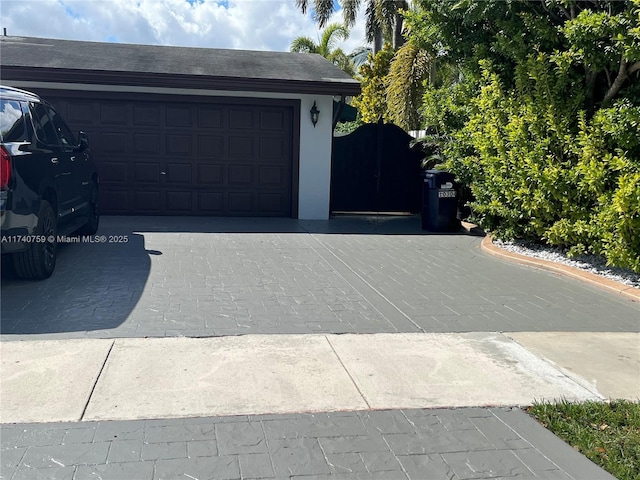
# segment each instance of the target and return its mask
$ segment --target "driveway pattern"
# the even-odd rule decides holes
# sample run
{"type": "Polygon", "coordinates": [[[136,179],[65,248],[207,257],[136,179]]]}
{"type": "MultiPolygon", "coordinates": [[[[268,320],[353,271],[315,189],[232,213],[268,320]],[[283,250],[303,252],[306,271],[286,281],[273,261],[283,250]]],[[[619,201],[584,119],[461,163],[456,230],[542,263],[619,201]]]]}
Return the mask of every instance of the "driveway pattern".
{"type": "Polygon", "coordinates": [[[497,260],[480,251],[480,238],[463,233],[451,235],[430,235],[420,229],[419,217],[338,218],[327,221],[159,217],[104,217],[99,232],[108,242],[61,245],[57,270],[49,280],[28,283],[13,278],[8,268],[3,269],[1,316],[2,340],[44,339],[186,336],[200,337],[251,334],[465,332],[478,331],[640,331],[639,304],[566,278],[497,260]]]}
{"type": "MultiPolygon", "coordinates": [[[[9,268],[2,268],[1,340],[52,340],[135,337],[138,342],[205,342],[191,339],[144,340],[140,337],[207,337],[252,334],[427,333],[454,332],[640,332],[640,308],[637,303],[557,275],[500,261],[480,251],[480,238],[466,234],[430,235],[421,230],[419,217],[336,218],[329,221],[153,217],[105,217],[99,232],[106,242],[62,245],[55,275],[41,283],[15,280],[9,268]]],[[[0,478],[81,480],[87,478],[149,480],[183,478],[310,480],[477,479],[502,478],[575,480],[612,478],[517,408],[494,408],[362,410],[259,415],[211,416],[143,420],[103,421],[100,417],[78,422],[42,423],[4,423],[1,430],[0,478]]],[[[79,358],[76,368],[92,368],[95,377],[105,369],[98,350],[76,351],[77,343],[109,344],[108,339],[87,341],[47,342],[51,354],[54,343],[79,358]]],[[[83,403],[99,385],[89,383],[78,397],[80,411],[91,413],[83,403]]],[[[157,353],[175,367],[184,356],[175,350],[157,353]]],[[[58,384],[49,397],[61,401],[66,393],[58,384]]],[[[126,391],[144,393],[144,383],[138,379],[126,391]]],[[[47,376],[51,363],[35,369],[36,376],[47,376]]],[[[10,348],[28,348],[39,342],[10,343],[10,348]]],[[[399,370],[380,358],[395,379],[399,370]]],[[[188,364],[198,370],[202,356],[188,364]]],[[[387,354],[405,352],[396,345],[387,354]]],[[[422,362],[412,372],[420,375],[422,362]]],[[[180,416],[178,408],[166,415],[180,416]]]]}
{"type": "Polygon", "coordinates": [[[2,432],[2,478],[78,480],[92,479],[173,480],[178,478],[228,480],[445,480],[513,478],[528,480],[613,480],[612,476],[595,466],[518,409],[504,408],[469,408],[442,410],[424,410],[420,409],[306,414],[243,416],[129,421],[7,425],[2,432]]]}

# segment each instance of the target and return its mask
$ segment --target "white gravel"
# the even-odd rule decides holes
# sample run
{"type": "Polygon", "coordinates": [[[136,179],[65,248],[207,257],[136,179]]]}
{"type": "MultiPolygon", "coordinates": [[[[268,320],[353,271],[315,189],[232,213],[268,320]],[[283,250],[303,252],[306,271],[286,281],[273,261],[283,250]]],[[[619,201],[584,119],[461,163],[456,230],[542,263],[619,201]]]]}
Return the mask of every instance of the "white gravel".
{"type": "Polygon", "coordinates": [[[568,258],[562,249],[544,246],[527,242],[516,241],[506,242],[498,240],[493,240],[496,245],[508,251],[541,259],[572,266],[630,286],[635,288],[640,289],[640,274],[635,273],[630,270],[607,266],[606,262],[603,258],[592,255],[582,255],[573,259],[568,258]]]}

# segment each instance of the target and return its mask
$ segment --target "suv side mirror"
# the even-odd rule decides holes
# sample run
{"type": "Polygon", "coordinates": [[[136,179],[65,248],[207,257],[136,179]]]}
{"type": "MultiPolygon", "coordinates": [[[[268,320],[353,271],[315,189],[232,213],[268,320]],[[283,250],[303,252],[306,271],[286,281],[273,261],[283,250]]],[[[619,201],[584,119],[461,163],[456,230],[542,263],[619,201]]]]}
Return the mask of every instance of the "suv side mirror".
{"type": "Polygon", "coordinates": [[[79,141],[79,145],[78,149],[79,151],[83,151],[87,149],[89,144],[88,143],[88,138],[86,133],[82,131],[80,131],[78,135],[79,141]]]}

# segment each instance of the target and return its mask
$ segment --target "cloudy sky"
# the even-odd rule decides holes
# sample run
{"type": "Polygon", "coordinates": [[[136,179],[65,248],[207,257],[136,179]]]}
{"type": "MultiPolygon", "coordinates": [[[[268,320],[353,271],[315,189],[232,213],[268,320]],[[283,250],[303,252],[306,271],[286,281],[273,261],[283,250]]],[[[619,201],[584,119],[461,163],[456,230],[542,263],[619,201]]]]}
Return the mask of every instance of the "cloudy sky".
{"type": "MultiPolygon", "coordinates": [[[[125,43],[155,44],[255,50],[288,51],[292,40],[298,36],[307,36],[317,41],[319,32],[309,13],[303,15],[295,5],[295,0],[2,0],[0,7],[1,27],[6,28],[8,35],[125,43]]],[[[364,23],[361,18],[352,30],[350,38],[339,46],[347,53],[364,44],[364,23]]],[[[341,21],[341,13],[335,13],[335,21],[341,21]]]]}

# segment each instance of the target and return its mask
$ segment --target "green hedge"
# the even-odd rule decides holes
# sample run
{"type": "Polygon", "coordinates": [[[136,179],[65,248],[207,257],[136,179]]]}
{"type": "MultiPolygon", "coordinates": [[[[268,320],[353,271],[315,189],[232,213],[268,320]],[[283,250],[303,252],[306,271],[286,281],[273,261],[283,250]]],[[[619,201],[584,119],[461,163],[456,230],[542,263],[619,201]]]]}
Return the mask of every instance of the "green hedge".
{"type": "MultiPolygon", "coordinates": [[[[475,199],[471,206],[476,222],[502,239],[529,239],[567,248],[569,254],[590,253],[604,256],[610,264],[640,272],[640,107],[624,96],[608,107],[598,109],[590,119],[582,109],[583,98],[576,94],[575,81],[557,58],[539,53],[530,57],[519,73],[522,77],[519,88],[506,90],[488,62],[483,66],[484,72],[477,95],[470,100],[468,121],[454,135],[454,140],[446,150],[447,167],[470,186],[475,199]]],[[[432,92],[425,97],[427,107],[443,100],[432,92]]],[[[449,105],[454,114],[458,106],[449,105]]]]}

